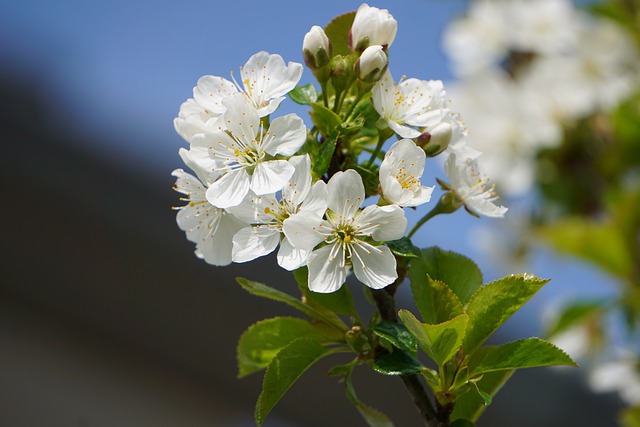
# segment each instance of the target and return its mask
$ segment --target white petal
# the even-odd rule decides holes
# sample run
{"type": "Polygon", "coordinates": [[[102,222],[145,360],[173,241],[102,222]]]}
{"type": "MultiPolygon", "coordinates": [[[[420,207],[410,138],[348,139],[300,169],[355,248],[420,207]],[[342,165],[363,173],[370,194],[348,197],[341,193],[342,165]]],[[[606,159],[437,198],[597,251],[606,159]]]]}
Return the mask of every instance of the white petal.
{"type": "Polygon", "coordinates": [[[328,201],[328,208],[336,214],[348,218],[353,218],[364,201],[365,195],[364,187],[361,176],[355,170],[349,170],[342,172],[338,172],[332,176],[327,185],[328,201]]]}
{"type": "Polygon", "coordinates": [[[278,264],[283,268],[289,271],[292,271],[305,265],[311,252],[293,247],[289,241],[285,238],[281,242],[277,257],[278,264]]]}
{"type": "Polygon", "coordinates": [[[264,138],[263,147],[264,151],[273,156],[280,154],[286,156],[293,156],[300,148],[304,143],[306,139],[307,129],[302,119],[293,113],[285,116],[276,118],[271,124],[264,138]]]}
{"type": "Polygon", "coordinates": [[[388,124],[391,129],[397,134],[403,138],[417,138],[422,133],[414,129],[409,126],[400,124],[390,119],[389,118],[388,124]]]}
{"type": "Polygon", "coordinates": [[[366,227],[378,225],[372,233],[372,237],[378,241],[391,241],[399,239],[404,235],[407,227],[407,221],[403,210],[398,206],[394,205],[384,206],[371,205],[366,207],[356,219],[354,225],[361,227],[366,227]]]}
{"type": "Polygon", "coordinates": [[[220,208],[226,208],[238,205],[242,202],[249,190],[250,177],[244,169],[238,169],[224,175],[212,184],[211,184],[206,193],[206,198],[211,204],[220,208]]]}
{"type": "Polygon", "coordinates": [[[311,250],[326,237],[318,232],[323,226],[328,227],[328,223],[322,219],[322,217],[312,212],[306,212],[302,211],[288,218],[283,221],[283,231],[287,239],[297,248],[307,250],[311,250]]]}
{"type": "Polygon", "coordinates": [[[214,233],[199,242],[196,249],[196,254],[203,259],[209,264],[219,266],[227,265],[231,263],[232,259],[232,238],[236,232],[247,225],[231,215],[226,213],[221,216],[217,228],[214,233]]]}
{"type": "Polygon", "coordinates": [[[259,132],[260,120],[257,111],[251,102],[242,94],[238,93],[226,99],[223,103],[227,109],[224,115],[224,123],[226,127],[234,136],[234,137],[247,144],[256,139],[259,132]]]}
{"type": "Polygon", "coordinates": [[[365,248],[359,245],[351,245],[354,252],[351,257],[351,261],[353,265],[353,271],[359,281],[374,289],[380,289],[385,287],[392,283],[397,279],[396,264],[395,258],[389,249],[385,246],[380,246],[373,248],[365,248]]]}
{"type": "Polygon", "coordinates": [[[265,227],[246,227],[237,232],[233,237],[233,261],[238,263],[247,262],[270,253],[276,248],[280,241],[280,233],[276,230],[265,227]]]}
{"type": "Polygon", "coordinates": [[[265,213],[265,208],[277,209],[278,203],[274,194],[269,194],[260,196],[256,196],[253,192],[250,191],[245,198],[239,205],[230,207],[227,210],[237,217],[248,223],[260,223],[262,224],[270,222],[273,217],[265,213]]]}
{"type": "Polygon", "coordinates": [[[323,217],[327,209],[328,200],[326,183],[319,181],[312,186],[311,190],[300,207],[300,211],[313,213],[321,217],[323,217]]]}
{"type": "Polygon", "coordinates": [[[309,273],[308,280],[310,290],[314,292],[323,293],[329,293],[337,291],[344,284],[347,274],[347,267],[343,265],[343,255],[341,249],[338,255],[330,259],[330,254],[334,246],[326,246],[312,252],[307,261],[309,273]]]}
{"type": "Polygon", "coordinates": [[[311,183],[312,179],[310,171],[310,159],[308,155],[303,156],[296,156],[289,159],[289,163],[295,168],[295,172],[283,189],[283,199],[289,201],[292,205],[297,206],[303,202],[311,190],[311,183]]]}
{"type": "Polygon", "coordinates": [[[193,91],[195,100],[202,106],[216,115],[219,115],[225,112],[226,108],[221,101],[223,101],[238,91],[235,85],[231,82],[221,77],[208,75],[200,78],[196,86],[193,91]]]}
{"type": "Polygon", "coordinates": [[[257,195],[261,195],[280,191],[291,177],[295,171],[294,167],[286,160],[271,160],[273,161],[262,162],[257,165],[251,177],[250,189],[257,195]]]}

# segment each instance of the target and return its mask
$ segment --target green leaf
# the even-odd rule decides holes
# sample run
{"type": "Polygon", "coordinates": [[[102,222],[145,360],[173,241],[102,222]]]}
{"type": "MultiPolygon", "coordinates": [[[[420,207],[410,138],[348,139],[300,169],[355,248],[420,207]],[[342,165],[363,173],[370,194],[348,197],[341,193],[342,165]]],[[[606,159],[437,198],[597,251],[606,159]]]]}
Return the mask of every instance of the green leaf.
{"type": "Polygon", "coordinates": [[[298,338],[285,347],[273,358],[266,371],[263,382],[262,390],[257,402],[255,410],[255,420],[258,425],[262,424],[266,417],[285,393],[300,376],[311,366],[321,358],[331,353],[331,351],[323,347],[314,340],[307,338],[298,338]]]}
{"type": "Polygon", "coordinates": [[[293,271],[293,275],[305,299],[305,303],[317,309],[323,308],[327,309],[331,312],[344,315],[359,317],[354,304],[353,298],[348,286],[343,286],[336,292],[324,294],[310,291],[308,287],[308,270],[306,266],[293,271]]]}
{"type": "Polygon", "coordinates": [[[476,421],[488,406],[485,403],[486,396],[484,397],[479,394],[480,389],[483,393],[493,398],[500,389],[514,372],[513,370],[506,370],[504,371],[491,372],[483,375],[481,379],[475,382],[475,386],[471,386],[467,392],[458,397],[455,403],[454,409],[451,415],[452,420],[462,419],[476,421]]]}
{"type": "Polygon", "coordinates": [[[415,246],[412,242],[411,239],[405,236],[400,239],[392,241],[386,242],[386,244],[392,252],[394,254],[398,256],[413,258],[419,258],[421,254],[420,249],[415,246]]]}
{"type": "Polygon", "coordinates": [[[238,376],[243,377],[266,367],[281,349],[297,338],[305,337],[324,344],[331,341],[307,321],[298,318],[288,317],[277,317],[260,321],[250,326],[241,336],[237,348],[238,376]]]}
{"type": "Polygon", "coordinates": [[[433,279],[428,275],[422,276],[423,272],[418,269],[413,269],[413,263],[409,273],[410,282],[415,302],[423,320],[427,323],[432,324],[436,324],[444,322],[464,313],[464,309],[461,302],[451,289],[445,284],[439,281],[433,279]]]}
{"type": "Polygon", "coordinates": [[[376,357],[372,365],[372,367],[375,371],[384,375],[411,375],[420,372],[423,367],[417,360],[404,351],[397,350],[393,352],[376,357]]]}
{"type": "Polygon", "coordinates": [[[336,147],[337,139],[335,138],[329,138],[319,145],[316,157],[313,162],[312,167],[313,176],[319,179],[324,176],[328,169],[336,147]]]}
{"type": "Polygon", "coordinates": [[[547,337],[551,337],[566,330],[579,323],[588,317],[598,314],[604,311],[609,301],[576,301],[563,308],[559,317],[550,327],[546,335],[547,337]]]}
{"type": "Polygon", "coordinates": [[[311,105],[313,111],[310,111],[310,115],[314,124],[321,133],[327,137],[336,137],[336,132],[335,132],[342,123],[340,116],[320,103],[315,103],[311,105]]]}
{"type": "Polygon", "coordinates": [[[558,251],[578,257],[595,264],[618,277],[627,277],[633,268],[633,261],[625,243],[625,237],[616,225],[582,218],[570,218],[538,228],[539,235],[554,247],[558,251]]]}
{"type": "Polygon", "coordinates": [[[339,331],[346,332],[347,328],[345,324],[335,315],[330,315],[325,312],[320,311],[290,295],[261,283],[243,278],[236,278],[236,280],[245,290],[254,295],[281,302],[297,309],[311,317],[334,327],[339,331]]]}
{"type": "Polygon", "coordinates": [[[346,55],[351,52],[348,46],[348,33],[353,23],[355,16],[355,11],[335,17],[325,28],[325,32],[331,43],[333,55],[346,55]]]}
{"type": "Polygon", "coordinates": [[[490,336],[514,313],[525,303],[545,284],[549,281],[525,274],[526,275],[512,275],[488,284],[478,290],[469,303],[466,311],[469,317],[469,322],[463,346],[465,353],[469,354],[477,348],[490,336]]]}
{"type": "Polygon", "coordinates": [[[472,376],[487,372],[556,365],[564,365],[577,366],[575,362],[562,350],[547,341],[537,338],[529,338],[512,342],[489,348],[485,353],[484,357],[478,366],[473,371],[472,376]]]}
{"type": "Polygon", "coordinates": [[[620,415],[620,424],[624,427],[640,427],[640,406],[636,406],[627,408],[622,411],[620,415]]]}
{"type": "Polygon", "coordinates": [[[405,326],[395,322],[383,320],[372,328],[372,331],[377,335],[389,341],[397,348],[408,352],[415,355],[417,351],[417,343],[415,337],[409,332],[405,326]]]}
{"type": "Polygon", "coordinates": [[[411,270],[418,270],[414,273],[423,277],[427,274],[432,278],[447,284],[456,295],[463,305],[467,304],[473,295],[482,285],[482,274],[476,264],[468,258],[458,253],[443,250],[437,247],[422,249],[421,259],[412,260],[411,265],[411,270]]]}
{"type": "Polygon", "coordinates": [[[311,83],[305,85],[296,87],[288,94],[291,99],[295,102],[302,105],[310,105],[314,103],[318,100],[318,94],[315,86],[311,83]]]}
{"type": "Polygon", "coordinates": [[[468,321],[469,320],[466,314],[462,314],[448,321],[433,325],[419,322],[412,313],[406,310],[400,310],[398,314],[400,318],[407,328],[416,338],[421,349],[433,360],[441,367],[454,356],[461,347],[468,321]]]}

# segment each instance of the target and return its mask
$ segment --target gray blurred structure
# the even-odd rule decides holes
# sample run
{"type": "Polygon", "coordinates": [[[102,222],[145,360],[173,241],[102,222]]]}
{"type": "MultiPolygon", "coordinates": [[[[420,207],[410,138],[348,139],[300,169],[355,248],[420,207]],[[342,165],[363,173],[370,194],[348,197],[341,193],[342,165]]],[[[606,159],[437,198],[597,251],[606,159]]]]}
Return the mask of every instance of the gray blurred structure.
{"type": "MultiPolygon", "coordinates": [[[[4,251],[0,260],[0,425],[9,427],[180,426],[252,426],[253,405],[260,389],[261,375],[236,380],[235,345],[242,331],[257,320],[278,315],[298,315],[285,306],[247,295],[233,280],[241,275],[277,285],[281,289],[295,293],[293,279],[270,259],[216,269],[193,257],[193,248],[175,224],[175,214],[169,207],[177,202],[168,171],[159,171],[157,176],[144,176],[112,159],[104,159],[91,152],[94,140],[67,140],[73,132],[64,132],[48,120],[38,88],[14,75],[3,74],[0,83],[0,137],[3,149],[0,162],[5,178],[2,215],[4,251]]],[[[519,373],[500,394],[479,426],[612,426],[618,403],[611,397],[593,396],[579,386],[574,376],[541,369],[519,373]]],[[[344,398],[342,385],[325,374],[331,362],[340,363],[337,357],[312,368],[279,404],[264,426],[359,426],[365,424],[344,398]]],[[[399,381],[374,375],[361,368],[356,373],[355,384],[361,398],[389,415],[399,427],[421,425],[417,415],[399,381]]]]}

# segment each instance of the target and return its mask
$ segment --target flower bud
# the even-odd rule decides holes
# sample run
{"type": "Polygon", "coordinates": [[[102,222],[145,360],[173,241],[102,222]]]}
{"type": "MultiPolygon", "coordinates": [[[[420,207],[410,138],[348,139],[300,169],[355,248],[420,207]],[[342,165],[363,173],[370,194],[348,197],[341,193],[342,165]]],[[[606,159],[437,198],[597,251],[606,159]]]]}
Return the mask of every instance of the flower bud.
{"type": "Polygon", "coordinates": [[[416,143],[423,148],[427,156],[433,157],[443,152],[448,146],[452,139],[452,125],[446,122],[441,122],[435,126],[428,132],[422,133],[417,139],[416,143]]]}
{"type": "Polygon", "coordinates": [[[329,63],[331,56],[331,44],[323,29],[318,26],[313,26],[309,32],[304,36],[303,43],[303,55],[306,65],[313,70],[318,69],[329,63]]]}
{"type": "Polygon", "coordinates": [[[330,60],[330,73],[331,83],[337,93],[339,93],[347,89],[352,84],[354,77],[354,67],[353,60],[348,56],[337,55],[330,60]]]}
{"type": "Polygon", "coordinates": [[[365,49],[356,64],[356,73],[357,77],[367,83],[372,83],[380,80],[387,68],[388,64],[388,58],[381,45],[372,45],[365,49]]]}
{"type": "Polygon", "coordinates": [[[385,49],[393,43],[397,30],[397,22],[387,10],[369,6],[365,3],[360,6],[355,16],[353,24],[349,33],[349,44],[352,49],[362,52],[370,45],[381,45],[385,49]]]}

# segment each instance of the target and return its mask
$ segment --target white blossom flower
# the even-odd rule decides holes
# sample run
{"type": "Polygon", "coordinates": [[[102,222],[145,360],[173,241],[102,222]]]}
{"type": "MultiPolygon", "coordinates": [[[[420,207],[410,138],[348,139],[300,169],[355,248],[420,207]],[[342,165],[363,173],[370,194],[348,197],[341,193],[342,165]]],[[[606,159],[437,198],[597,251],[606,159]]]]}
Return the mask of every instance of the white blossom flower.
{"type": "Polygon", "coordinates": [[[404,138],[415,138],[428,131],[449,117],[450,113],[446,107],[445,92],[441,81],[425,81],[413,78],[407,79],[395,84],[391,74],[388,69],[384,76],[372,89],[373,103],[376,110],[394,132],[404,138]],[[413,129],[419,127],[420,130],[413,129]]]}
{"type": "Polygon", "coordinates": [[[327,184],[328,208],[325,221],[311,215],[299,215],[283,224],[283,232],[295,247],[310,250],[320,243],[324,244],[312,252],[307,261],[309,272],[309,287],[313,292],[328,293],[338,290],[345,282],[350,266],[360,282],[374,289],[380,289],[392,283],[397,277],[395,258],[387,246],[374,244],[375,242],[390,241],[401,238],[406,230],[407,222],[402,209],[394,205],[380,207],[373,205],[360,209],[365,197],[364,185],[359,174],[352,170],[335,173],[327,184]]]}
{"type": "Polygon", "coordinates": [[[397,22],[387,9],[381,9],[369,6],[364,2],[357,10],[350,32],[351,45],[354,49],[363,50],[370,45],[379,45],[387,47],[391,46],[395,38],[397,31],[397,22]]]}
{"type": "Polygon", "coordinates": [[[256,109],[243,95],[237,94],[224,101],[227,110],[223,115],[226,131],[194,135],[190,150],[203,167],[209,167],[215,172],[221,174],[220,178],[211,184],[206,194],[210,203],[221,208],[227,208],[239,204],[251,189],[257,196],[279,191],[294,173],[294,168],[288,161],[275,158],[276,155],[293,156],[306,140],[306,128],[301,118],[293,113],[273,120],[267,131],[263,129],[256,109]]]}
{"type": "Polygon", "coordinates": [[[420,205],[429,201],[434,187],[429,187],[421,185],[420,179],[423,173],[426,162],[426,156],[424,150],[419,147],[410,139],[403,139],[394,143],[387,152],[379,168],[380,185],[384,199],[393,204],[405,207],[411,207],[420,205]]]}
{"type": "Polygon", "coordinates": [[[371,45],[364,50],[361,55],[356,64],[356,75],[362,80],[366,82],[374,82],[380,79],[383,74],[386,70],[388,65],[388,58],[381,45],[371,45]]]}
{"type": "Polygon", "coordinates": [[[301,78],[303,67],[300,63],[289,62],[286,66],[281,56],[262,51],[252,55],[241,69],[242,86],[237,83],[218,76],[206,75],[200,78],[193,90],[193,97],[181,105],[178,117],[174,119],[174,126],[176,130],[187,142],[191,142],[191,138],[196,134],[215,130],[222,125],[218,119],[227,110],[223,101],[239,92],[244,93],[257,109],[260,117],[267,116],[276,110],[288,92],[292,90],[301,78]]]}
{"type": "Polygon", "coordinates": [[[280,244],[277,260],[280,266],[290,271],[305,265],[310,251],[293,247],[282,231],[283,225],[300,213],[313,215],[320,221],[327,208],[326,184],[322,181],[318,181],[312,187],[312,179],[310,169],[310,159],[308,155],[292,157],[289,161],[295,168],[295,173],[284,187],[280,201],[277,200],[275,194],[260,196],[253,195],[236,207],[229,210],[251,225],[239,231],[233,238],[233,262],[246,262],[270,253],[280,244]]]}
{"type": "Polygon", "coordinates": [[[285,98],[285,95],[293,89],[301,78],[303,70],[303,66],[299,63],[291,62],[285,65],[283,58],[279,55],[262,51],[253,55],[241,69],[241,75],[244,92],[253,103],[257,110],[260,117],[264,117],[274,112],[285,98]]]}
{"type": "Polygon", "coordinates": [[[441,183],[445,188],[452,191],[455,195],[457,201],[465,206],[466,210],[476,216],[482,215],[490,217],[503,217],[508,208],[502,206],[498,206],[494,203],[498,198],[494,190],[494,186],[489,184],[489,179],[485,176],[481,175],[478,169],[477,159],[468,159],[464,163],[456,160],[456,155],[451,153],[445,163],[445,171],[451,182],[448,184],[441,183]]]}
{"type": "Polygon", "coordinates": [[[187,239],[196,243],[195,255],[213,265],[221,266],[230,264],[232,260],[232,239],[235,233],[247,225],[227,211],[216,207],[210,204],[205,197],[205,193],[208,186],[213,180],[210,174],[200,167],[189,157],[189,153],[184,149],[180,149],[180,154],[187,165],[196,173],[197,177],[185,172],[181,169],[174,170],[172,175],[177,177],[174,189],[186,196],[183,200],[189,203],[178,208],[177,223],[180,229],[186,232],[187,239]]]}

